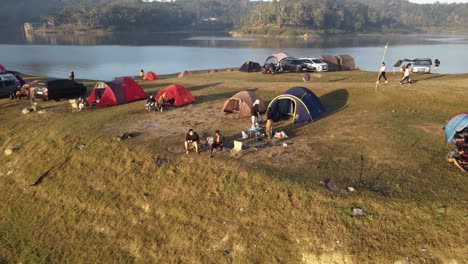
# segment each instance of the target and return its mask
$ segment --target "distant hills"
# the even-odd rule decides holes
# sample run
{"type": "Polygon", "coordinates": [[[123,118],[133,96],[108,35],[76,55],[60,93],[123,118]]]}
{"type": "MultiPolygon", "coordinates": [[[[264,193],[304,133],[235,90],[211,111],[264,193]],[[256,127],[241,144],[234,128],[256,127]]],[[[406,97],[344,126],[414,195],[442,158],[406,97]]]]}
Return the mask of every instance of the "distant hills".
{"type": "Polygon", "coordinates": [[[246,0],[180,0],[169,2],[144,2],[139,0],[36,0],[3,0],[0,15],[5,21],[0,25],[0,29],[17,28],[24,22],[33,22],[44,23],[51,20],[58,28],[66,25],[69,30],[84,29],[161,31],[198,28],[232,30],[240,33],[268,35],[300,35],[310,33],[332,33],[403,32],[466,32],[468,24],[468,4],[416,4],[403,0],[286,0],[266,2],[254,2],[246,0]]]}

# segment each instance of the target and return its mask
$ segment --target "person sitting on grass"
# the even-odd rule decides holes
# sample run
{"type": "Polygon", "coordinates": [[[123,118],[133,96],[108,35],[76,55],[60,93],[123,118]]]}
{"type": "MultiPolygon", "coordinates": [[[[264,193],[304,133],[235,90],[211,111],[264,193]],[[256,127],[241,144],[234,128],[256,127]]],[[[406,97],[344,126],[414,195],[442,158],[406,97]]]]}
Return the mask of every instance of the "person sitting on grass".
{"type": "Polygon", "coordinates": [[[85,107],[89,106],[89,101],[88,103],[87,99],[82,96],[80,96],[78,100],[78,111],[84,110],[85,108],[85,107]]]}
{"type": "Polygon", "coordinates": [[[187,155],[189,152],[189,146],[194,146],[197,154],[199,153],[198,149],[199,143],[199,137],[197,133],[192,129],[189,129],[188,133],[186,134],[185,145],[185,151],[187,155]]]}
{"type": "Polygon", "coordinates": [[[150,94],[145,105],[146,110],[151,111],[155,110],[156,108],[156,101],[153,95],[151,94],[150,94]]]}
{"type": "Polygon", "coordinates": [[[309,82],[311,78],[309,73],[307,72],[305,72],[302,79],[303,79],[304,82],[309,82]]]}
{"type": "Polygon", "coordinates": [[[159,98],[157,104],[159,108],[158,110],[157,108],[157,112],[159,110],[160,112],[164,111],[166,103],[166,98],[165,100],[166,93],[163,93],[159,98]]]}
{"type": "Polygon", "coordinates": [[[219,130],[216,130],[215,132],[215,136],[211,138],[212,140],[212,142],[211,143],[209,139],[208,141],[210,153],[210,157],[212,157],[213,149],[218,148],[219,148],[220,151],[222,151],[224,146],[224,137],[221,135],[219,130]]]}

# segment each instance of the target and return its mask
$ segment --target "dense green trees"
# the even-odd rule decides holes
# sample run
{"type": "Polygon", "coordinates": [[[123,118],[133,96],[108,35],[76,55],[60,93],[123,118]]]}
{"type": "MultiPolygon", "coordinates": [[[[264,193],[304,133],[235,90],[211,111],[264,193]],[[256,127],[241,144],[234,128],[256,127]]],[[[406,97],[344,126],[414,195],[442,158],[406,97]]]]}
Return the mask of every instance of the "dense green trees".
{"type": "Polygon", "coordinates": [[[388,30],[394,31],[399,30],[413,31],[442,28],[447,29],[466,29],[468,25],[468,4],[440,4],[442,3],[420,5],[411,3],[405,0],[274,0],[267,2],[243,0],[191,0],[157,1],[150,2],[139,0],[29,0],[16,1],[3,0],[0,15],[12,24],[17,24],[28,21],[40,21],[40,19],[54,20],[58,25],[62,24],[91,28],[125,30],[129,29],[156,30],[170,30],[205,25],[215,25],[222,26],[226,29],[235,28],[242,32],[255,33],[276,34],[290,32],[297,34],[312,32],[364,32],[388,30]]]}

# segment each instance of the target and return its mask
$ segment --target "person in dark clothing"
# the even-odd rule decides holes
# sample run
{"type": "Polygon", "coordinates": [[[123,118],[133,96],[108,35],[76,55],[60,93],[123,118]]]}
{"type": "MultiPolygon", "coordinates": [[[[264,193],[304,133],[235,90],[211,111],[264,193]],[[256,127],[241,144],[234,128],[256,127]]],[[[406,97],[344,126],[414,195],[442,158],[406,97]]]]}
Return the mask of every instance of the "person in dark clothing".
{"type": "Polygon", "coordinates": [[[440,60],[439,59],[435,59],[434,63],[434,67],[435,71],[433,72],[438,73],[438,71],[440,64],[440,60]]]}
{"type": "Polygon", "coordinates": [[[156,101],[153,95],[151,93],[147,100],[147,102],[145,106],[148,111],[152,111],[156,109],[156,101]]]}
{"type": "Polygon", "coordinates": [[[75,78],[74,71],[71,71],[69,75],[69,79],[73,81],[75,80],[75,78]]]}
{"type": "Polygon", "coordinates": [[[189,146],[194,146],[197,154],[199,153],[198,149],[199,143],[199,137],[197,133],[191,129],[190,128],[187,134],[186,133],[185,148],[186,153],[187,155],[189,151],[188,150],[189,146]]]}
{"type": "Polygon", "coordinates": [[[216,130],[215,132],[215,136],[211,138],[208,141],[210,153],[210,157],[212,157],[213,149],[218,148],[219,148],[220,151],[222,151],[224,146],[224,137],[221,135],[219,130],[216,130]],[[209,141],[211,140],[212,142],[209,141]]]}
{"type": "Polygon", "coordinates": [[[269,106],[266,113],[266,120],[267,118],[266,125],[266,132],[269,140],[270,139],[272,138],[273,120],[273,113],[271,108],[269,106]]]}
{"type": "Polygon", "coordinates": [[[257,123],[258,121],[259,109],[258,109],[260,101],[257,99],[253,104],[251,110],[251,115],[252,127],[254,127],[259,123],[257,123]]]}

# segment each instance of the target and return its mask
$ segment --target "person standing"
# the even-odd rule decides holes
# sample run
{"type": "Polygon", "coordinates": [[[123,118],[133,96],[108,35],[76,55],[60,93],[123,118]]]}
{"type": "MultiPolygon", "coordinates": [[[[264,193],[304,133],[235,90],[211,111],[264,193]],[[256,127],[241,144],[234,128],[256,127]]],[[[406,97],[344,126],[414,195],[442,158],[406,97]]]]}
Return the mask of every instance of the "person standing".
{"type": "Polygon", "coordinates": [[[75,78],[74,71],[71,71],[69,75],[69,79],[73,81],[75,80],[75,78]]]}
{"type": "Polygon", "coordinates": [[[435,71],[433,72],[438,73],[439,68],[440,64],[440,63],[439,59],[435,59],[434,63],[434,67],[435,71]]]}
{"type": "Polygon", "coordinates": [[[411,64],[409,64],[411,63],[407,64],[404,72],[404,76],[402,80],[401,79],[400,84],[403,84],[403,81],[407,80],[406,81],[406,82],[411,84],[411,81],[410,76],[411,72],[410,67],[411,69],[411,64]]]}
{"type": "Polygon", "coordinates": [[[190,146],[194,146],[197,154],[199,153],[198,149],[199,143],[199,137],[197,133],[192,129],[189,129],[188,133],[186,134],[185,147],[186,154],[188,154],[189,153],[188,148],[190,146]]]}
{"type": "Polygon", "coordinates": [[[253,104],[251,110],[251,115],[252,127],[256,127],[254,126],[258,125],[258,115],[260,114],[259,111],[259,104],[260,102],[257,98],[253,104]]]}
{"type": "Polygon", "coordinates": [[[385,83],[389,83],[388,82],[386,75],[386,69],[385,62],[382,62],[379,72],[380,72],[379,74],[378,81],[375,83],[379,83],[381,78],[383,77],[385,79],[385,83]]]}
{"type": "Polygon", "coordinates": [[[272,138],[273,120],[273,113],[271,108],[269,106],[266,113],[267,122],[266,120],[266,131],[268,139],[270,139],[272,138]]]}
{"type": "Polygon", "coordinates": [[[143,80],[145,73],[143,69],[141,69],[139,73],[141,79],[143,80]]]}

